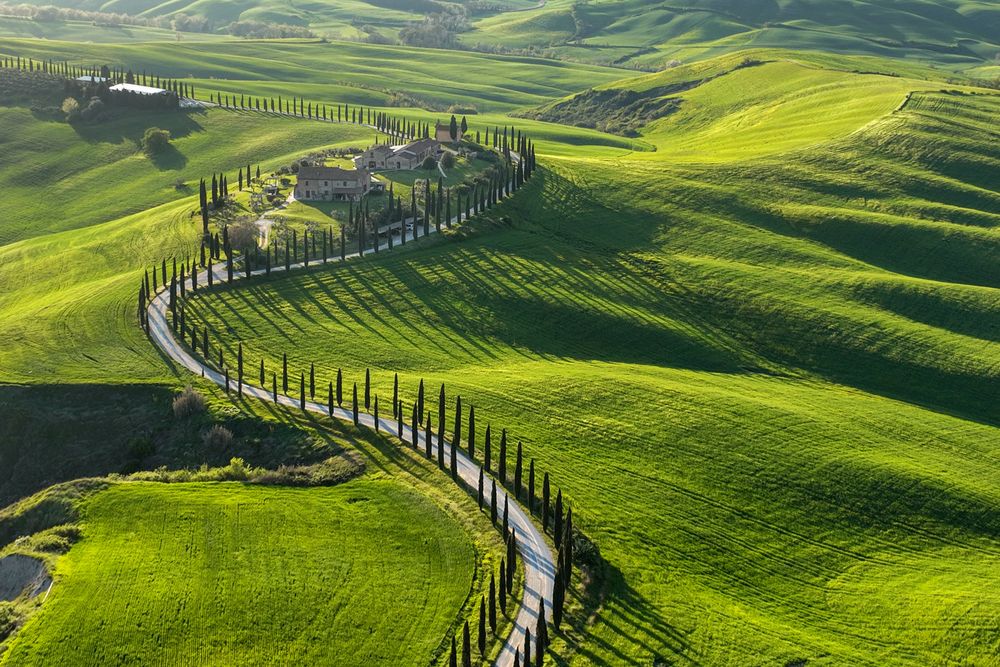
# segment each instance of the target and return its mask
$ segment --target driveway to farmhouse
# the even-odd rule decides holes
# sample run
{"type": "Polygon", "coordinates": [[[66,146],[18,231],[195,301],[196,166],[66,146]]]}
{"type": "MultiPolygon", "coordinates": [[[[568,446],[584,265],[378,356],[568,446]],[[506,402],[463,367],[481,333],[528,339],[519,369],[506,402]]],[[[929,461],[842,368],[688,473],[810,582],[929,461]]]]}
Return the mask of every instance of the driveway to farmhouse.
{"type": "MultiPolygon", "coordinates": [[[[517,550],[524,567],[524,577],[521,603],[512,628],[494,665],[498,667],[514,666],[515,650],[523,654],[527,630],[537,639],[536,629],[540,604],[544,600],[546,619],[551,622],[552,600],[556,567],[553,552],[531,518],[514,498],[488,474],[484,473],[484,502],[487,507],[494,487],[496,491],[498,512],[507,501],[509,523],[517,538],[517,550]]],[[[175,338],[168,322],[169,292],[161,288],[147,307],[150,338],[167,356],[180,366],[217,384],[228,389],[226,375],[210,367],[194,356],[175,338]]],[[[457,472],[462,482],[468,489],[477,489],[481,466],[467,456],[460,446],[456,449],[457,472]]],[[[412,442],[416,435],[418,449],[426,448],[426,435],[414,434],[407,424],[379,417],[379,430],[394,434],[401,433],[403,441],[412,442]]],[[[307,401],[306,410],[353,423],[353,411],[337,406],[329,412],[328,405],[307,401]]],[[[213,271],[213,281],[224,282],[228,278],[225,263],[213,265],[197,274],[198,285],[207,285],[207,271],[213,271]]],[[[273,393],[265,388],[243,384],[243,394],[268,402],[274,401],[273,393]]],[[[381,234],[399,226],[408,240],[416,240],[419,228],[412,217],[406,222],[413,222],[413,232],[406,232],[402,221],[379,228],[381,234]]],[[[276,402],[291,408],[299,409],[299,399],[279,394],[276,402]]],[[[370,428],[376,427],[374,415],[361,412],[358,422],[370,428]]],[[[450,460],[452,444],[443,442],[445,461],[450,460]]],[[[437,458],[437,445],[431,443],[432,456],[437,458]]],[[[272,272],[284,271],[284,266],[271,267],[272,272]]],[[[381,244],[378,250],[389,251],[388,244],[381,244]]],[[[305,265],[300,263],[290,266],[293,271],[305,265]]],[[[234,274],[233,280],[243,280],[242,274],[234,274]]],[[[356,252],[346,256],[348,260],[359,256],[356,252]]],[[[261,275],[265,270],[256,270],[251,275],[261,275]]],[[[537,643],[530,647],[534,656],[537,643]]]]}

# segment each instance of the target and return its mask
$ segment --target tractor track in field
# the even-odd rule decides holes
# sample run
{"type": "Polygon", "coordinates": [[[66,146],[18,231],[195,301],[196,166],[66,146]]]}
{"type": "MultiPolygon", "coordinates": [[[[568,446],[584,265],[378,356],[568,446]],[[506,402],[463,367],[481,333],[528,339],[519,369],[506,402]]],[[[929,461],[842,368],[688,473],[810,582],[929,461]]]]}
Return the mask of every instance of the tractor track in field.
{"type": "MultiPolygon", "coordinates": [[[[484,503],[488,508],[493,488],[496,489],[498,510],[508,500],[508,520],[517,537],[516,547],[524,568],[522,597],[510,631],[494,663],[495,667],[512,667],[517,650],[523,653],[527,630],[534,636],[540,602],[544,601],[547,620],[551,622],[552,602],[556,567],[554,554],[530,516],[515,498],[489,474],[484,472],[484,503]]],[[[169,289],[161,288],[146,305],[149,338],[172,362],[227,389],[227,376],[196,357],[176,338],[168,321],[169,289]]],[[[467,455],[460,447],[455,447],[458,476],[468,489],[477,490],[481,466],[467,455]]],[[[403,441],[412,442],[415,435],[418,450],[426,446],[426,434],[414,433],[405,422],[379,417],[379,429],[392,434],[402,433],[403,441]]],[[[347,422],[353,422],[353,411],[337,406],[330,411],[328,405],[306,400],[305,407],[308,411],[325,415],[347,422]]],[[[378,236],[398,228],[407,240],[417,240],[417,221],[412,219],[380,227],[378,236]],[[406,232],[405,222],[413,222],[413,232],[406,232]]],[[[212,272],[214,282],[225,283],[227,278],[226,264],[215,264],[197,273],[198,286],[208,285],[208,271],[212,272]]],[[[272,403],[275,398],[269,389],[243,383],[242,394],[272,403]]],[[[288,407],[299,408],[299,400],[279,393],[276,402],[288,407]]],[[[359,411],[359,424],[375,429],[375,416],[359,411]]],[[[452,443],[443,441],[445,461],[450,460],[452,443]]],[[[306,263],[302,262],[290,265],[290,271],[306,267],[306,263]]],[[[431,442],[432,459],[437,457],[438,445],[431,442]]],[[[233,273],[233,282],[245,279],[243,274],[233,273]]],[[[345,256],[346,261],[360,256],[356,251],[345,256]]],[[[251,276],[264,275],[265,269],[251,271],[251,276]]],[[[272,272],[286,271],[283,265],[270,268],[272,272]]],[[[389,250],[387,243],[382,243],[378,250],[389,250]]],[[[534,656],[537,643],[532,643],[531,651],[534,656]]],[[[338,256],[327,261],[342,262],[338,256]]],[[[313,260],[313,264],[320,264],[323,260],[313,260]]],[[[437,231],[431,226],[429,233],[437,231]]]]}

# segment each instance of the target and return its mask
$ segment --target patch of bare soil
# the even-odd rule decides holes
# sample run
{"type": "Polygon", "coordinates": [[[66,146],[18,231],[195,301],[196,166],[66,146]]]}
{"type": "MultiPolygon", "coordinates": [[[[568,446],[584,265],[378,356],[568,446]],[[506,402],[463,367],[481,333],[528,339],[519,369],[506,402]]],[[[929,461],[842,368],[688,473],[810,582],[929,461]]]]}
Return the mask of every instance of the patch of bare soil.
{"type": "Polygon", "coordinates": [[[26,593],[30,599],[48,590],[51,583],[51,578],[43,562],[33,557],[17,554],[13,554],[0,559],[0,601],[13,601],[26,593]]]}

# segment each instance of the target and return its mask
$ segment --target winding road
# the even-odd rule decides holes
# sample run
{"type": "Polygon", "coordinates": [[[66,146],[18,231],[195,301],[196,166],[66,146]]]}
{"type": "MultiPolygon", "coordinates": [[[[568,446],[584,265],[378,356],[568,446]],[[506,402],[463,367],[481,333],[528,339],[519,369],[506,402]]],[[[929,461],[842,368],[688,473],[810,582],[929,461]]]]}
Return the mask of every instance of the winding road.
{"type": "MultiPolygon", "coordinates": [[[[554,554],[526,510],[511,496],[508,503],[508,520],[517,537],[517,550],[524,567],[523,595],[511,630],[494,664],[498,667],[514,666],[515,650],[524,655],[525,631],[530,630],[532,637],[531,656],[534,661],[537,640],[536,631],[540,600],[544,600],[547,620],[551,621],[555,568],[554,554]]],[[[161,288],[147,305],[150,338],[170,359],[197,375],[201,375],[220,386],[226,386],[226,376],[197,359],[174,336],[168,320],[169,290],[161,288]]],[[[481,466],[467,455],[460,447],[456,447],[457,473],[469,489],[477,489],[481,466]]],[[[326,405],[307,400],[305,406],[307,410],[353,423],[353,412],[337,406],[330,414],[326,405]]],[[[493,485],[495,486],[499,513],[508,494],[490,475],[484,474],[484,505],[488,506],[493,485]]],[[[394,419],[379,418],[379,429],[396,435],[401,428],[405,442],[413,442],[413,434],[405,422],[401,425],[394,419]]],[[[226,282],[226,264],[217,264],[201,271],[196,279],[200,290],[208,283],[207,272],[212,271],[214,281],[226,282]]],[[[271,391],[244,382],[242,391],[244,395],[270,402],[274,399],[271,391]]],[[[371,414],[359,413],[359,424],[375,429],[375,418],[371,414]]],[[[279,394],[278,403],[299,409],[299,399],[279,394]]],[[[413,233],[401,229],[407,240],[416,240],[417,225],[415,221],[413,233]]],[[[417,429],[418,450],[426,446],[426,438],[417,429]]],[[[446,441],[443,446],[446,461],[450,460],[452,444],[446,441]]],[[[403,225],[398,222],[379,229],[380,234],[403,225]]],[[[290,270],[302,269],[305,263],[291,265],[290,270]]],[[[285,271],[284,266],[275,266],[271,272],[285,271]]],[[[251,276],[264,274],[262,269],[251,272],[251,276]]],[[[388,251],[388,244],[381,244],[378,249],[388,251]]],[[[233,280],[246,279],[234,272],[233,280]]],[[[432,453],[437,457],[437,446],[432,444],[432,453]]],[[[359,257],[355,251],[347,259],[359,257]]],[[[312,260],[314,266],[322,261],[312,260]]],[[[340,257],[329,261],[340,262],[340,257]]]]}

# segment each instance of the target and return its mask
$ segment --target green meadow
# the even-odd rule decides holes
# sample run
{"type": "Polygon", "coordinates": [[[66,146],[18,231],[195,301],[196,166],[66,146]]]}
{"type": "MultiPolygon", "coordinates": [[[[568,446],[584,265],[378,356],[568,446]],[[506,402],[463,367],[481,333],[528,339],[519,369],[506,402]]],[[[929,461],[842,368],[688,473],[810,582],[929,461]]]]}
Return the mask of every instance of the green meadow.
{"type": "Polygon", "coordinates": [[[0,661],[2,665],[88,664],[155,659],[173,664],[219,664],[271,663],[290,654],[306,662],[352,665],[362,658],[366,663],[392,665],[428,662],[469,592],[475,563],[472,545],[459,524],[423,496],[398,482],[357,480],[329,489],[253,488],[233,483],[187,484],[132,483],[116,485],[85,502],[81,510],[82,540],[60,561],[55,572],[62,580],[0,661]]]}
{"type": "Polygon", "coordinates": [[[938,92],[924,81],[844,73],[780,63],[745,68],[683,94],[700,109],[648,128],[641,138],[661,143],[658,149],[612,160],[552,155],[540,177],[487,220],[447,235],[432,247],[199,295],[191,304],[196,320],[273,369],[286,352],[293,370],[314,362],[324,378],[342,368],[353,378],[371,366],[377,391],[385,395],[397,370],[411,400],[417,380],[445,384],[496,426],[505,426],[566,493],[580,522],[606,558],[603,605],[593,625],[571,632],[575,664],[644,663],[656,656],[677,663],[732,664],[750,655],[767,664],[987,664],[998,647],[990,633],[993,596],[983,591],[998,573],[996,503],[1000,413],[991,397],[1000,361],[996,323],[1000,308],[993,258],[1000,249],[997,132],[1000,97],[986,91],[938,92]],[[818,124],[797,105],[792,85],[822,104],[818,124]],[[750,119],[751,127],[718,131],[731,115],[750,119]]]}
{"type": "MultiPolygon", "coordinates": [[[[275,371],[286,352],[294,376],[314,362],[321,387],[342,368],[349,383],[372,371],[374,391],[386,398],[398,371],[408,405],[421,378],[476,406],[478,418],[507,429],[566,495],[576,523],[603,556],[591,619],[574,610],[560,644],[567,664],[979,665],[995,662],[998,550],[1000,290],[1000,94],[972,85],[989,67],[994,8],[974,3],[918,4],[695,2],[691,8],[651,7],[643,23],[633,1],[572,4],[557,0],[533,11],[478,21],[466,38],[549,46],[566,58],[630,65],[685,61],[654,75],[539,58],[317,41],[97,44],[0,38],[0,53],[88,63],[107,61],[186,80],[199,90],[360,104],[423,122],[447,118],[449,104],[474,105],[471,131],[512,124],[536,140],[542,170],[512,199],[472,223],[391,253],[199,293],[187,311],[225,346],[275,371]],[[624,136],[536,119],[595,90],[671,101],[677,108],[624,136]]],[[[81,540],[54,562],[57,587],[0,658],[8,664],[168,661],[270,662],[291,651],[334,665],[356,654],[384,664],[444,663],[442,640],[466,617],[501,546],[472,501],[425,462],[371,434],[229,399],[205,387],[214,417],[263,419],[242,437],[248,462],[269,467],[350,451],[368,466],[362,477],[330,488],[120,482],[80,503],[81,540]],[[334,449],[295,436],[326,428],[334,449]],[[257,442],[258,428],[280,431],[257,442]]],[[[0,246],[0,337],[14,343],[0,348],[0,489],[4,503],[58,481],[135,469],[224,464],[229,453],[185,446],[199,435],[170,425],[169,400],[191,377],[165,360],[135,324],[135,289],[144,267],[197,250],[197,179],[253,162],[272,169],[315,149],[368,144],[374,132],[362,127],[215,109],[191,114],[138,113],[80,130],[21,106],[4,106],[0,177],[6,204],[0,246]],[[153,161],[138,150],[138,137],[152,124],[174,133],[173,151],[153,161]],[[138,457],[131,424],[145,424],[156,454],[138,457]]],[[[288,210],[299,222],[326,220],[329,210],[288,210]]],[[[360,2],[328,10],[357,15],[369,6],[360,2]]]]}

